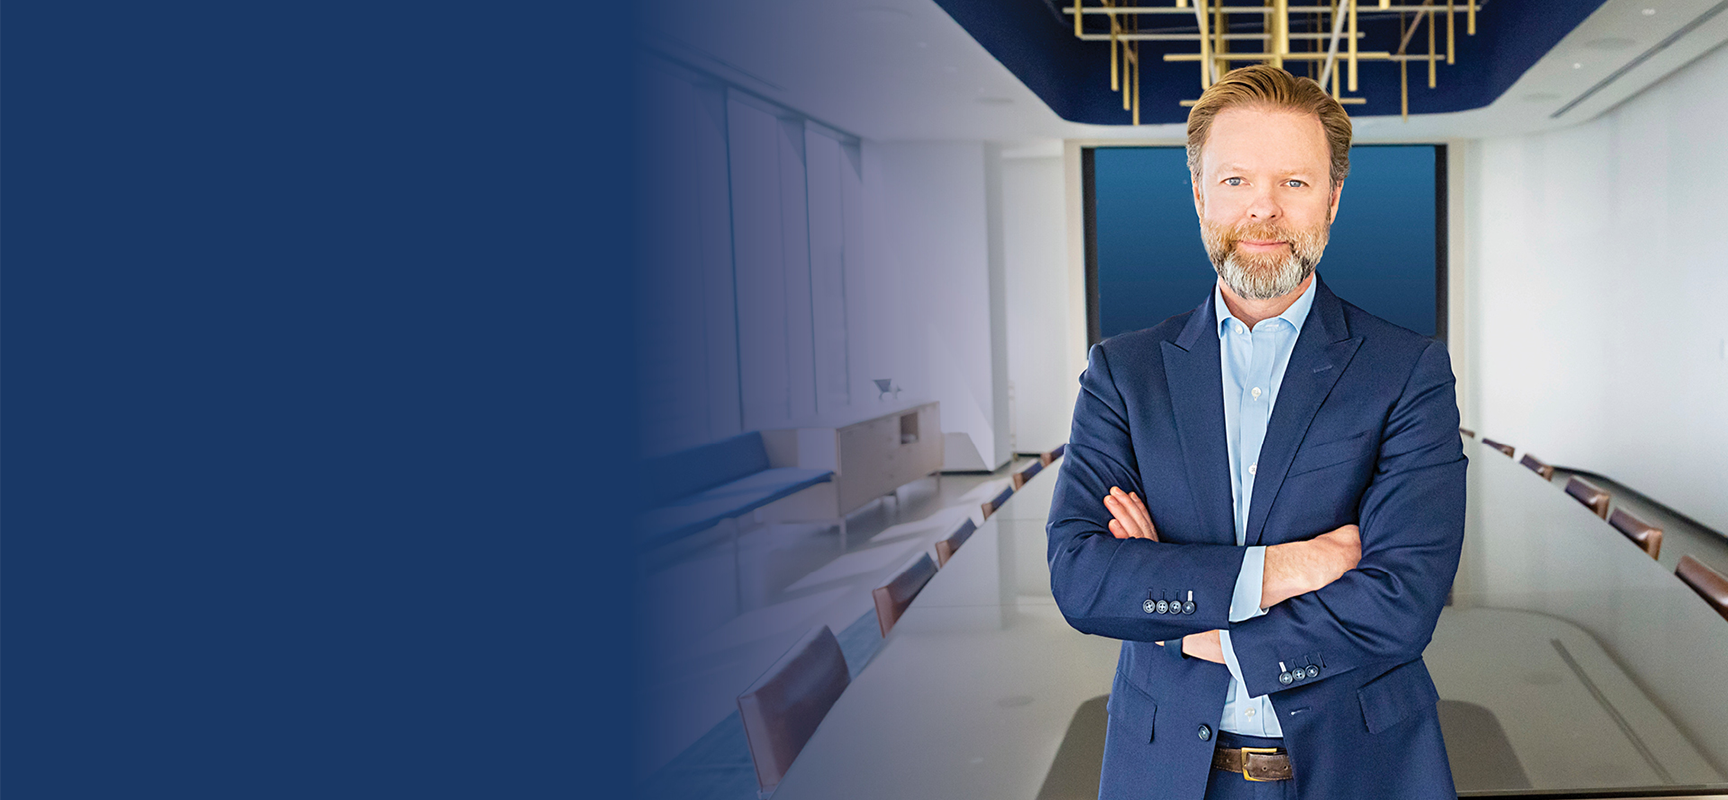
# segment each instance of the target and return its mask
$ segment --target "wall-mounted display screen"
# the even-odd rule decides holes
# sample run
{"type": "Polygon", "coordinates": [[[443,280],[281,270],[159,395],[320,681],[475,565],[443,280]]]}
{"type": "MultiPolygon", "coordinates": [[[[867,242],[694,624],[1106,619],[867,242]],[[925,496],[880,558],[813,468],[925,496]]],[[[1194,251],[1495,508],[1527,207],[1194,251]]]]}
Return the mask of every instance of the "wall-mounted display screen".
{"type": "MultiPolygon", "coordinates": [[[[1217,278],[1202,244],[1183,147],[1102,147],[1083,150],[1087,216],[1088,320],[1091,341],[1156,325],[1168,317],[1192,310],[1204,300],[1217,278]]],[[[1364,145],[1351,149],[1351,168],[1318,272],[1338,296],[1394,323],[1428,336],[1445,337],[1445,145],[1364,145]]]]}

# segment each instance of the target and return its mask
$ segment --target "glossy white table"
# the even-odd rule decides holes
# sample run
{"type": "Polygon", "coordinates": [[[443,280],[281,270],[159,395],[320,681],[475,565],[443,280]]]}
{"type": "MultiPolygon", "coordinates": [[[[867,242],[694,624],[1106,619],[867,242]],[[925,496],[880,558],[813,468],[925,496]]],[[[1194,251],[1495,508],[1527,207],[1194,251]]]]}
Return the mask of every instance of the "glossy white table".
{"type": "MultiPolygon", "coordinates": [[[[1444,611],[1426,658],[1442,698],[1442,715],[1461,796],[1498,796],[1651,787],[1696,786],[1728,791],[1728,625],[1676,579],[1585,508],[1498,452],[1465,440],[1471,460],[1466,545],[1451,607],[1444,611]]],[[[1043,531],[1059,461],[1024,487],[974,535],[922,591],[868,667],[840,698],[775,793],[777,800],[808,798],[1023,798],[1076,796],[1082,789],[1052,779],[1052,767],[1081,705],[1108,693],[1120,642],[1079,633],[1064,623],[1050,592],[1043,531]]],[[[1065,750],[1063,758],[1096,758],[1097,732],[1065,750]]]]}

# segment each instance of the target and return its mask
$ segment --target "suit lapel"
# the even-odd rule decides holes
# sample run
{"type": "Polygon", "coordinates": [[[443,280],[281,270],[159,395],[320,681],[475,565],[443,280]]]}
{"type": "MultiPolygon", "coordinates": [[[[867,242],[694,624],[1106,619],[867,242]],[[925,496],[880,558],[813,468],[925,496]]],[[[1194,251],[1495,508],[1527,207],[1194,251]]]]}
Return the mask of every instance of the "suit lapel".
{"type": "Polygon", "coordinates": [[[1297,449],[1316,414],[1363,341],[1361,337],[1350,338],[1340,301],[1316,275],[1316,290],[1313,304],[1288,362],[1257,464],[1253,496],[1246,531],[1246,544],[1261,545],[1265,522],[1297,449]]]}
{"type": "Polygon", "coordinates": [[[1217,543],[1235,544],[1234,524],[1227,444],[1224,427],[1220,349],[1210,292],[1206,301],[1191,314],[1187,324],[1174,342],[1163,341],[1164,371],[1189,483],[1204,537],[1217,543]]]}

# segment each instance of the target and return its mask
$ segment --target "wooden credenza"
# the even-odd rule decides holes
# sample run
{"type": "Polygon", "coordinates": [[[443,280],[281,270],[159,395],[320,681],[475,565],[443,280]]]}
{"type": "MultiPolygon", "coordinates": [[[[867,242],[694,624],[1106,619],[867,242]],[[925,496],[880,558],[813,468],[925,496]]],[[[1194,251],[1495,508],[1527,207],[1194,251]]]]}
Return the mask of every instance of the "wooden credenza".
{"type": "Polygon", "coordinates": [[[939,404],[935,401],[898,404],[887,411],[874,411],[871,416],[849,420],[843,417],[812,420],[809,425],[761,431],[772,467],[792,466],[834,470],[834,481],[816,486],[763,510],[764,521],[787,521],[843,518],[849,513],[911,481],[940,472],[943,462],[943,437],[940,428],[939,404]]]}

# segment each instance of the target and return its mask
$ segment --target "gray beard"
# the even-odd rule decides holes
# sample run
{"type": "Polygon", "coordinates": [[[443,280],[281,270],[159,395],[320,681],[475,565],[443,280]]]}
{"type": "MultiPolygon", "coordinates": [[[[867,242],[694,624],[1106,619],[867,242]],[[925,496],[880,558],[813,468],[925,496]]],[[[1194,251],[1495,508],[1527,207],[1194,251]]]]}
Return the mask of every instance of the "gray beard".
{"type": "Polygon", "coordinates": [[[1242,254],[1233,251],[1221,261],[1213,259],[1216,272],[1226,285],[1240,298],[1252,300],[1267,300],[1287,295],[1301,285],[1314,270],[1317,260],[1311,262],[1294,250],[1276,269],[1254,269],[1243,263],[1242,254]]]}

